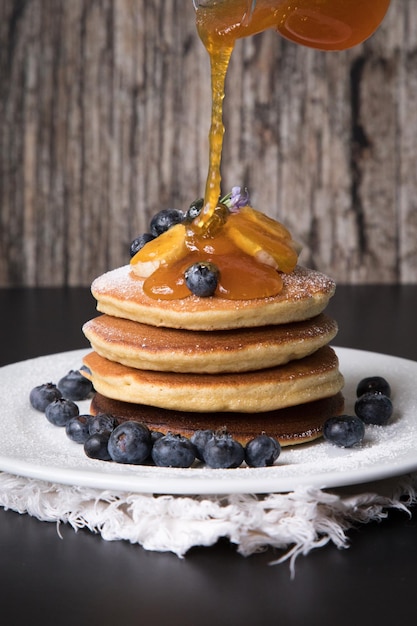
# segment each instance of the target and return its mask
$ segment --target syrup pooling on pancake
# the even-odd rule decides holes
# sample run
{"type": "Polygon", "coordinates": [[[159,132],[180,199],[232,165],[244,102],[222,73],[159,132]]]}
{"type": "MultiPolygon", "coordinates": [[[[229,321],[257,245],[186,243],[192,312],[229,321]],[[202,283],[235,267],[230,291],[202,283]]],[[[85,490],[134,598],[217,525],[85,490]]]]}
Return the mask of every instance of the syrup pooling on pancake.
{"type": "Polygon", "coordinates": [[[246,205],[242,207],[231,206],[228,198],[216,210],[204,231],[200,231],[194,222],[176,224],[147,244],[131,259],[131,268],[136,275],[145,279],[143,287],[145,293],[151,297],[161,299],[173,299],[184,298],[190,295],[190,290],[186,283],[186,270],[195,263],[212,263],[219,271],[218,283],[214,295],[221,298],[236,300],[262,298],[277,295],[282,289],[283,284],[280,272],[288,273],[293,271],[297,263],[299,247],[293,240],[288,230],[281,224],[246,205]]]}

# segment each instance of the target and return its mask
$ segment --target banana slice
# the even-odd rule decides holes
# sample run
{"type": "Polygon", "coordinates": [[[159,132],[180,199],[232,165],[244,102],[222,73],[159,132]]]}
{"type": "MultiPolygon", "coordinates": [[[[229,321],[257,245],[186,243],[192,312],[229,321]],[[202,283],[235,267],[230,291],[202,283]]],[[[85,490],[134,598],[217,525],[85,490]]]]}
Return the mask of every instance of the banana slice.
{"type": "Polygon", "coordinates": [[[230,215],[225,227],[228,237],[242,250],[256,259],[285,273],[291,272],[297,263],[298,255],[296,244],[292,241],[291,236],[284,226],[262,214],[255,211],[248,206],[242,212],[230,215]]]}
{"type": "Polygon", "coordinates": [[[170,265],[185,256],[189,251],[186,245],[186,227],[182,224],[177,224],[166,231],[153,240],[149,242],[140,250],[136,254],[130,261],[132,271],[137,275],[143,278],[149,277],[152,274],[162,265],[170,265]]]}

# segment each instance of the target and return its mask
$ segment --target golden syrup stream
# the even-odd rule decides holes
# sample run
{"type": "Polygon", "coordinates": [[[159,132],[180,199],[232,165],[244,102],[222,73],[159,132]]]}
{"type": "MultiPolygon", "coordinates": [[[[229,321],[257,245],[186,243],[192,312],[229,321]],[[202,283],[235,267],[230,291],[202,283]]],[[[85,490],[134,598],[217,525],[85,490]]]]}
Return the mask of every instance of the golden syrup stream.
{"type": "Polygon", "coordinates": [[[223,141],[224,132],[223,117],[223,101],[225,94],[224,88],[226,75],[229,62],[232,51],[232,47],[221,47],[210,52],[212,95],[212,106],[211,123],[209,135],[209,166],[204,199],[204,207],[202,212],[196,222],[197,228],[204,231],[204,226],[208,223],[214,211],[218,204],[221,193],[221,178],[220,171],[223,141]]]}

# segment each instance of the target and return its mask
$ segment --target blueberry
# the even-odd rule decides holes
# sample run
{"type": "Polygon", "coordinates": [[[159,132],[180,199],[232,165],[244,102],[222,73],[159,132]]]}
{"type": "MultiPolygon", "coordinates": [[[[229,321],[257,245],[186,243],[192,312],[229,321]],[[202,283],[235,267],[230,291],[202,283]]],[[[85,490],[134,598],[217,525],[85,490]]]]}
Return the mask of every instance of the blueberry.
{"type": "Polygon", "coordinates": [[[85,377],[79,370],[70,370],[64,377],[59,380],[57,386],[64,398],[75,401],[80,401],[85,399],[92,393],[93,389],[92,382],[85,377]]]}
{"type": "Polygon", "coordinates": [[[150,224],[150,228],[151,234],[155,237],[157,237],[175,225],[183,222],[184,218],[184,214],[182,210],[172,209],[165,209],[158,212],[152,219],[150,224]]]}
{"type": "Polygon", "coordinates": [[[84,444],[84,452],[89,458],[106,461],[112,461],[111,457],[108,451],[109,433],[102,433],[100,434],[95,434],[88,437],[84,444]]]}
{"type": "Polygon", "coordinates": [[[191,223],[201,212],[204,205],[204,198],[199,198],[201,199],[196,200],[191,204],[186,213],[184,218],[184,222],[189,223],[191,223]]]}
{"type": "Polygon", "coordinates": [[[195,447],[188,438],[181,435],[168,433],[168,434],[158,439],[153,446],[151,455],[154,462],[157,466],[166,467],[187,468],[191,466],[195,459],[196,455],[195,447]]]}
{"type": "Polygon", "coordinates": [[[197,262],[190,266],[185,272],[184,276],[186,285],[193,294],[200,297],[209,297],[213,295],[217,287],[219,275],[219,270],[215,265],[209,262],[197,262]]]}
{"type": "Polygon", "coordinates": [[[261,434],[248,442],[245,447],[245,460],[248,466],[253,467],[263,467],[272,466],[279,456],[281,451],[280,443],[276,439],[265,434],[261,434]]]}
{"type": "Polygon", "coordinates": [[[208,441],[214,436],[214,431],[207,429],[205,430],[199,430],[195,431],[191,437],[191,441],[195,447],[196,451],[196,456],[201,462],[203,459],[203,453],[208,441]]]}
{"type": "Polygon", "coordinates": [[[104,413],[100,413],[96,415],[91,417],[89,421],[89,434],[91,435],[95,434],[110,433],[117,427],[118,421],[113,415],[104,413]]]}
{"type": "Polygon", "coordinates": [[[90,415],[78,415],[69,419],[65,425],[66,433],[69,439],[75,442],[83,445],[89,436],[89,421],[91,417],[90,415]]]}
{"type": "Polygon", "coordinates": [[[50,423],[56,426],[63,427],[73,417],[79,414],[78,406],[72,401],[64,398],[59,399],[54,401],[47,406],[45,410],[45,415],[50,423]]]}
{"type": "Polygon", "coordinates": [[[50,382],[37,386],[31,390],[29,398],[32,407],[39,411],[44,412],[47,406],[52,402],[59,399],[62,395],[57,386],[50,382]]]}
{"type": "Polygon", "coordinates": [[[235,441],[231,435],[227,433],[223,433],[219,434],[215,434],[206,444],[203,454],[204,461],[209,468],[235,468],[241,465],[245,456],[244,448],[239,442],[235,441]]]}
{"type": "Polygon", "coordinates": [[[164,433],[163,433],[159,431],[151,431],[151,441],[152,445],[159,439],[164,436],[164,433]]]}
{"type": "Polygon", "coordinates": [[[326,440],[333,444],[340,447],[349,448],[360,443],[363,440],[365,432],[365,424],[358,416],[342,415],[327,419],[323,428],[323,435],[326,440]]]}
{"type": "Polygon", "coordinates": [[[386,379],[380,376],[373,376],[362,379],[359,383],[357,387],[356,393],[357,397],[369,392],[379,393],[383,394],[388,397],[391,397],[391,389],[389,384],[386,379]]]}
{"type": "Polygon", "coordinates": [[[355,403],[355,412],[358,417],[362,419],[365,424],[384,425],[388,422],[392,415],[393,411],[393,405],[391,399],[387,396],[380,393],[369,392],[360,396],[355,403]]]}
{"type": "Polygon", "coordinates": [[[139,464],[144,463],[149,456],[152,447],[150,430],[143,424],[132,421],[128,421],[121,424],[114,429],[110,436],[108,444],[108,451],[113,461],[120,463],[139,464]]]}
{"type": "Polygon", "coordinates": [[[130,245],[130,257],[134,257],[138,251],[142,249],[146,243],[147,243],[155,239],[155,236],[150,233],[145,233],[140,235],[133,240],[130,245]]]}

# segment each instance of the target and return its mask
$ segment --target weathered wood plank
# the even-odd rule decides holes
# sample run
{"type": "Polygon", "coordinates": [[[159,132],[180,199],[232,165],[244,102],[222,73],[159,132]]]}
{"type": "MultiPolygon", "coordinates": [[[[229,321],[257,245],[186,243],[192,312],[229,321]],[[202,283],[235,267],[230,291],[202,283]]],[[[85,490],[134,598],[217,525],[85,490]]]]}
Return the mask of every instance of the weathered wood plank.
{"type": "MultiPolygon", "coordinates": [[[[153,212],[168,206],[185,207],[203,192],[207,167],[207,138],[210,110],[209,68],[207,55],[196,34],[191,0],[2,0],[0,7],[0,285],[87,285],[100,272],[127,262],[129,241],[145,228],[153,212]]],[[[341,283],[417,282],[417,4],[412,0],[393,0],[383,27],[366,43],[344,53],[324,53],[290,44],[271,31],[239,42],[232,57],[225,108],[224,191],[236,184],[248,185],[255,207],[283,220],[304,245],[302,261],[331,274],[341,283]]]]}

